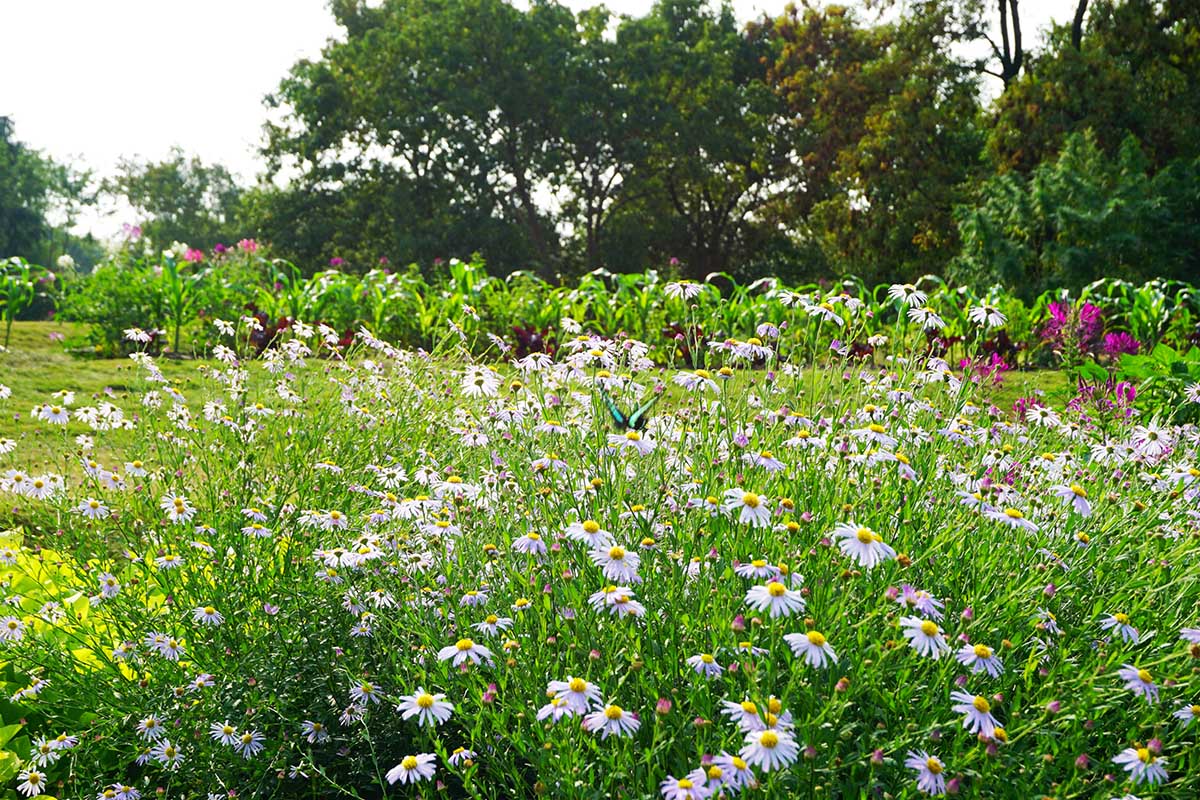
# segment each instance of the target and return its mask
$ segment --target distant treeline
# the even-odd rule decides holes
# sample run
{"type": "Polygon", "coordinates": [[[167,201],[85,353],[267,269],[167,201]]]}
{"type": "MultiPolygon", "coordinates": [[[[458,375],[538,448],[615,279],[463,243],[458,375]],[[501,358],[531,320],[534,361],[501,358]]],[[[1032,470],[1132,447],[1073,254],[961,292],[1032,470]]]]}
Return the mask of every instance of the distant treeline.
{"type": "MultiPolygon", "coordinates": [[[[528,268],[549,279],[599,268],[631,272],[677,259],[685,276],[723,270],[742,278],[771,274],[791,280],[854,273],[869,283],[908,280],[930,272],[964,283],[1003,282],[1030,296],[1057,286],[1079,287],[1101,277],[1195,279],[1200,267],[1200,19],[1194,0],[1079,0],[1074,14],[1031,50],[1016,0],[926,0],[875,11],[812,3],[741,26],[730,11],[695,0],[662,0],[642,17],[615,17],[601,7],[576,13],[555,2],[532,2],[526,12],[499,0],[332,0],[331,9],[344,32],[314,61],[298,62],[271,96],[263,146],[266,169],[255,187],[238,187],[226,169],[177,153],[162,163],[126,162],[99,190],[121,195],[139,211],[144,234],[158,246],[179,240],[201,249],[251,236],[270,242],[275,253],[315,271],[336,258],[352,269],[482,254],[497,273],[528,268]],[[984,81],[1001,86],[998,96],[985,98],[984,81]],[[961,52],[991,53],[974,61],[961,52]]],[[[30,161],[5,124],[5,146],[19,157],[0,161],[0,253],[37,254],[54,226],[26,224],[44,210],[27,192],[10,201],[7,171],[30,161]]],[[[47,184],[61,197],[91,186],[65,172],[47,184]]]]}

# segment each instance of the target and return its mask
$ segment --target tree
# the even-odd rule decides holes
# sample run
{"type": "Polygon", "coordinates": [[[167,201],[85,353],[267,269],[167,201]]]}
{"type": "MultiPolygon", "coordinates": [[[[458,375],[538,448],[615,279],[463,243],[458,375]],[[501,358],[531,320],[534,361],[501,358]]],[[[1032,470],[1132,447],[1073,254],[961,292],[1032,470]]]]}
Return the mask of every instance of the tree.
{"type": "MultiPolygon", "coordinates": [[[[559,183],[561,158],[550,146],[565,57],[576,34],[574,15],[555,3],[536,3],[525,13],[500,0],[388,0],[378,6],[344,0],[333,5],[338,22],[347,30],[346,40],[330,42],[319,61],[298,63],[268,103],[287,112],[284,122],[269,126],[266,152],[272,173],[290,165],[301,173],[294,184],[304,190],[344,195],[360,191],[379,192],[370,174],[397,184],[390,203],[405,197],[415,205],[383,207],[372,213],[369,227],[410,229],[424,216],[437,217],[446,210],[428,205],[451,195],[458,199],[451,209],[459,221],[496,220],[490,227],[515,227],[523,231],[534,265],[549,275],[559,264],[560,246],[554,226],[538,202],[541,186],[559,183]]],[[[471,248],[481,248],[492,263],[515,267],[514,254],[479,240],[471,248]]],[[[393,254],[406,260],[446,254],[411,251],[393,254]]],[[[419,240],[403,230],[388,235],[392,241],[419,240]]]]}
{"type": "Polygon", "coordinates": [[[627,51],[631,69],[629,83],[637,99],[635,106],[652,127],[647,130],[643,151],[625,190],[642,193],[644,207],[664,209],[672,215],[672,230],[660,245],[681,256],[692,278],[729,269],[737,256],[746,256],[746,244],[759,235],[765,223],[761,214],[794,157],[789,138],[778,135],[784,125],[785,102],[765,83],[766,44],[740,31],[728,5],[712,12],[701,0],[663,0],[645,17],[624,20],[617,32],[617,44],[627,51]]]}
{"type": "Polygon", "coordinates": [[[141,161],[124,159],[119,163],[117,176],[104,182],[104,190],[111,195],[123,198],[143,217],[143,233],[158,246],[165,247],[178,240],[199,248],[209,248],[218,243],[229,243],[243,237],[237,217],[242,191],[227,168],[219,164],[206,164],[198,157],[189,158],[177,147],[171,150],[169,157],[159,162],[141,161]]]}
{"type": "Polygon", "coordinates": [[[821,244],[828,261],[837,271],[854,273],[868,281],[910,279],[928,272],[940,272],[958,248],[953,206],[970,198],[969,187],[978,175],[982,133],[979,127],[977,66],[950,55],[954,44],[978,37],[980,28],[974,4],[964,9],[948,1],[922,4],[894,22],[867,24],[852,11],[839,6],[793,8],[756,32],[773,44],[768,80],[788,105],[789,135],[798,154],[787,189],[776,194],[772,205],[775,218],[821,244]]]}
{"type": "Polygon", "coordinates": [[[83,266],[90,266],[98,254],[98,245],[90,236],[78,237],[70,232],[82,207],[95,203],[91,174],[59,163],[15,139],[15,127],[11,118],[0,116],[0,257],[19,256],[40,264],[52,265],[61,254],[70,254],[83,266]]]}
{"type": "Polygon", "coordinates": [[[990,37],[986,37],[994,55],[999,60],[1001,67],[999,73],[983,67],[984,71],[1001,79],[1006,90],[1020,73],[1024,58],[1024,52],[1018,0],[996,0],[999,18],[999,27],[1001,35],[1001,45],[997,45],[990,37]]]}
{"type": "Polygon", "coordinates": [[[958,207],[956,214],[962,232],[963,250],[950,273],[959,282],[974,284],[1003,283],[1027,301],[1046,290],[1067,287],[1077,289],[1099,278],[1118,278],[1139,282],[1157,277],[1193,280],[1200,271],[1200,158],[1176,160],[1157,172],[1139,142],[1131,135],[1121,145],[1115,158],[1108,156],[1091,133],[1071,133],[1057,159],[1038,165],[1028,177],[1011,171],[987,181],[979,189],[977,203],[958,207]]]}
{"type": "Polygon", "coordinates": [[[45,216],[50,197],[52,165],[44,158],[15,139],[13,122],[7,117],[0,117],[0,257],[15,255],[32,255],[49,232],[45,216]]]}
{"type": "Polygon", "coordinates": [[[1195,0],[1096,0],[1089,5],[1081,0],[1071,25],[1054,28],[1044,51],[1031,60],[1025,74],[997,100],[995,117],[988,136],[988,154],[1000,170],[1016,169],[1025,172],[1056,156],[1068,135],[1090,129],[1099,147],[1114,156],[1129,134],[1138,138],[1156,169],[1179,157],[1190,158],[1200,154],[1200,138],[1194,134],[1200,122],[1200,56],[1200,19],[1195,0]]]}

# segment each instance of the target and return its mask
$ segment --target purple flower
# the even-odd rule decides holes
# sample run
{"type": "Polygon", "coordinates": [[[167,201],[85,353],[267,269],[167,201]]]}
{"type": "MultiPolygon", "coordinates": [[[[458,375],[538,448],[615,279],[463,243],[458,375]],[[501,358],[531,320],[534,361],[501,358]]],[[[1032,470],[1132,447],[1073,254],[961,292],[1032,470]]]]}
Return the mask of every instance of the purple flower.
{"type": "Polygon", "coordinates": [[[194,248],[189,248],[184,255],[184,260],[189,263],[198,263],[203,261],[205,257],[204,251],[194,248]]]}
{"type": "Polygon", "coordinates": [[[1042,339],[1053,346],[1056,350],[1062,350],[1072,346],[1082,353],[1093,353],[1098,349],[1104,326],[1101,309],[1087,301],[1077,308],[1074,304],[1054,301],[1048,304],[1050,319],[1045,322],[1040,333],[1042,339]]]}
{"type": "Polygon", "coordinates": [[[1110,357],[1116,358],[1124,354],[1136,355],[1140,350],[1142,344],[1128,333],[1122,331],[1104,335],[1103,344],[1103,352],[1110,357]]]}
{"type": "Polygon", "coordinates": [[[345,262],[341,257],[334,257],[329,260],[329,265],[334,268],[338,268],[342,266],[345,262]]]}

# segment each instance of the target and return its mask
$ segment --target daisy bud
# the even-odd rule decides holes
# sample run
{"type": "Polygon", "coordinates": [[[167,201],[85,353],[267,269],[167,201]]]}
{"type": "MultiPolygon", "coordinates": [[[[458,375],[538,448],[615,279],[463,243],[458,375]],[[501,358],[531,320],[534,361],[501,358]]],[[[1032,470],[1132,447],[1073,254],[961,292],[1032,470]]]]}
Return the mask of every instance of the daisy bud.
{"type": "Polygon", "coordinates": [[[1046,711],[1051,714],[1058,714],[1061,708],[1061,703],[1056,700],[1049,702],[1046,707],[1046,711]]]}
{"type": "Polygon", "coordinates": [[[712,724],[711,721],[707,720],[702,717],[696,717],[693,721],[693,726],[697,728],[702,728],[710,726],[712,724]]]}
{"type": "Polygon", "coordinates": [[[1056,594],[1057,588],[1054,583],[1048,583],[1043,590],[1043,594],[1047,597],[1052,597],[1056,594]]]}
{"type": "Polygon", "coordinates": [[[598,650],[592,649],[589,653],[589,658],[594,661],[601,659],[601,654],[598,650]]]}
{"type": "Polygon", "coordinates": [[[739,614],[733,620],[731,624],[731,628],[733,631],[740,632],[745,630],[745,620],[744,616],[739,614]]]}
{"type": "Polygon", "coordinates": [[[660,716],[666,716],[671,712],[673,704],[669,698],[659,698],[656,703],[655,712],[660,716]]]}
{"type": "Polygon", "coordinates": [[[955,678],[955,684],[960,688],[965,687],[967,683],[967,675],[960,675],[955,678]]]}
{"type": "Polygon", "coordinates": [[[955,777],[946,782],[946,793],[949,795],[955,795],[959,793],[961,786],[961,778],[955,777]]]}
{"type": "Polygon", "coordinates": [[[1147,744],[1147,748],[1153,755],[1160,755],[1163,748],[1163,742],[1157,738],[1152,738],[1147,744]]]}
{"type": "Polygon", "coordinates": [[[968,606],[963,610],[961,614],[961,618],[965,620],[969,620],[973,619],[973,608],[968,606]]]}
{"type": "Polygon", "coordinates": [[[899,589],[894,586],[889,586],[885,591],[885,598],[890,601],[896,601],[899,596],[899,589]]]}
{"type": "Polygon", "coordinates": [[[817,750],[814,746],[810,745],[806,745],[803,752],[804,758],[810,760],[816,758],[817,754],[817,750]]]}
{"type": "Polygon", "coordinates": [[[835,691],[841,693],[848,691],[850,684],[848,678],[842,676],[835,685],[835,691]]]}
{"type": "Polygon", "coordinates": [[[872,753],[870,759],[870,763],[875,766],[881,766],[884,762],[884,751],[881,749],[875,749],[872,753]]]}
{"type": "Polygon", "coordinates": [[[998,749],[994,741],[989,741],[986,748],[986,754],[990,757],[995,757],[998,753],[998,749]]]}
{"type": "Polygon", "coordinates": [[[1086,770],[1089,766],[1089,758],[1087,754],[1083,753],[1076,757],[1074,764],[1075,768],[1079,770],[1086,770]]]}
{"type": "Polygon", "coordinates": [[[1094,729],[1095,724],[1093,720],[1088,719],[1084,723],[1084,728],[1089,731],[1094,729]]]}

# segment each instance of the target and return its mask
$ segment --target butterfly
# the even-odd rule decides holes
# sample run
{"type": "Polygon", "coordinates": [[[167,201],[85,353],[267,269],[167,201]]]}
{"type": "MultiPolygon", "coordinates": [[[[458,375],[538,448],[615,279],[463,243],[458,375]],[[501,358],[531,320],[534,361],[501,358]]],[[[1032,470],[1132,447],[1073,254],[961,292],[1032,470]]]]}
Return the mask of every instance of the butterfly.
{"type": "Polygon", "coordinates": [[[648,413],[662,395],[657,393],[629,415],[624,414],[618,407],[607,391],[601,387],[600,391],[603,399],[617,427],[622,430],[631,430],[640,431],[645,429],[648,413]]]}

